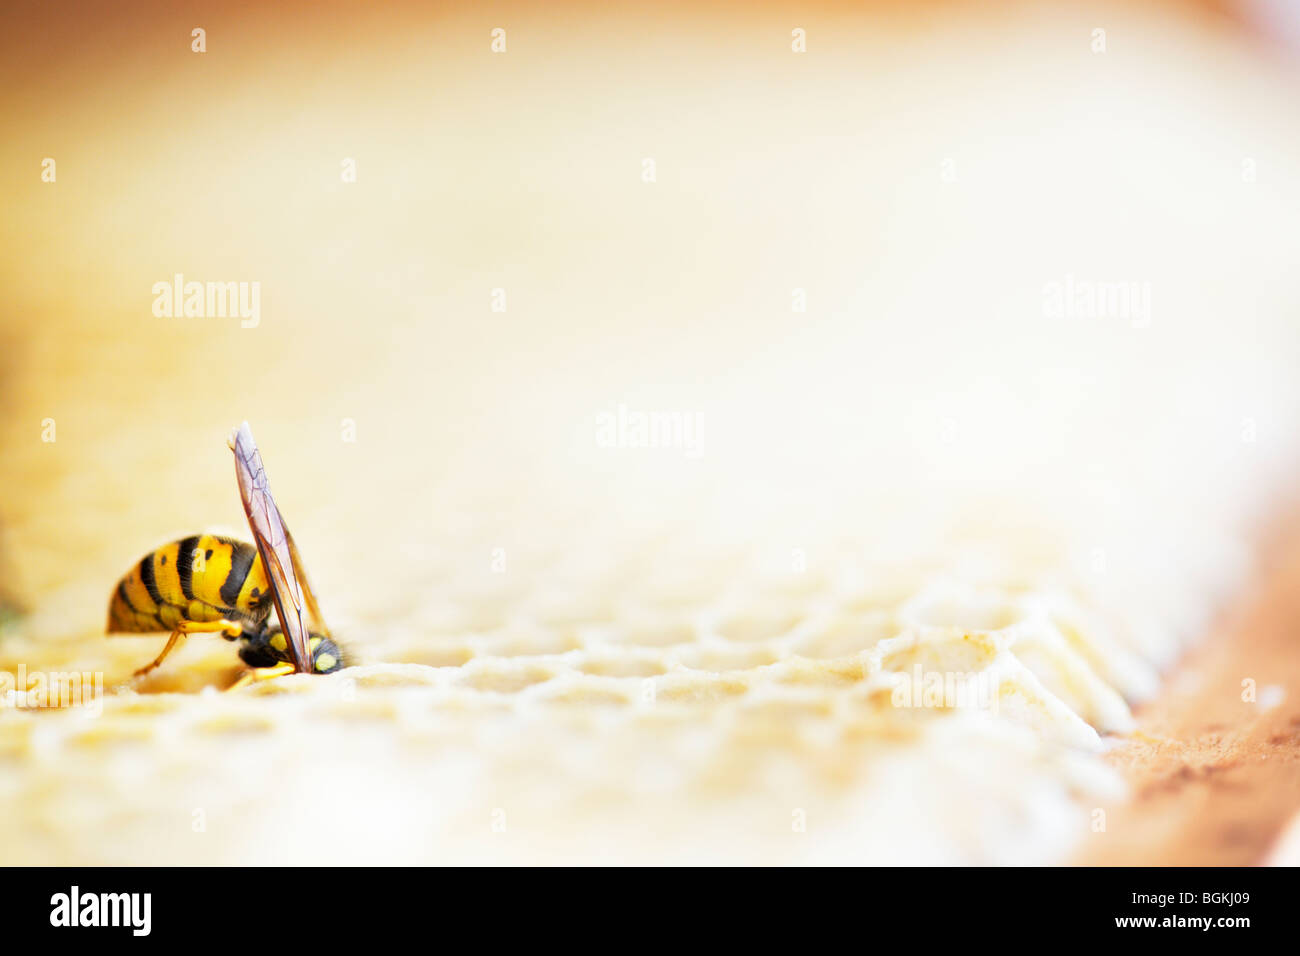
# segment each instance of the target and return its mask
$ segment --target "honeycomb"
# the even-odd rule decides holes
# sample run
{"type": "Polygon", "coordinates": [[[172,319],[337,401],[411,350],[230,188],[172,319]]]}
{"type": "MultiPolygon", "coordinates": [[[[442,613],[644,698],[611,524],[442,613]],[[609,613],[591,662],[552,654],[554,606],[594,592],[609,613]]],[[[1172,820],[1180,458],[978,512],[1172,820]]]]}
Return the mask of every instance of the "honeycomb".
{"type": "MultiPolygon", "coordinates": [[[[944,574],[924,563],[873,562],[853,547],[811,563],[773,548],[728,549],[710,561],[646,541],[617,552],[654,556],[622,569],[582,560],[536,562],[536,581],[514,568],[442,583],[460,617],[431,606],[354,645],[366,662],[330,677],[290,677],[229,694],[220,691],[239,672],[228,644],[196,639],[139,688],[123,680],[155,647],[144,638],[96,639],[106,694],[91,707],[11,709],[0,720],[0,759],[9,766],[2,798],[12,862],[577,862],[918,863],[1039,862],[1058,858],[1087,834],[1094,807],[1122,796],[1122,784],[1101,762],[1102,734],[1132,726],[1126,699],[1155,686],[1151,657],[1121,628],[1091,619],[1079,599],[1033,564],[1039,580],[1010,584],[1005,567],[986,567],[990,541],[963,560],[956,540],[944,551],[944,574]],[[993,698],[923,698],[918,674],[986,680],[993,698]],[[496,620],[489,609],[519,608],[512,620],[496,620]]],[[[87,665],[84,644],[54,654],[38,615],[4,647],[0,670],[43,659],[48,672],[87,665]]]]}

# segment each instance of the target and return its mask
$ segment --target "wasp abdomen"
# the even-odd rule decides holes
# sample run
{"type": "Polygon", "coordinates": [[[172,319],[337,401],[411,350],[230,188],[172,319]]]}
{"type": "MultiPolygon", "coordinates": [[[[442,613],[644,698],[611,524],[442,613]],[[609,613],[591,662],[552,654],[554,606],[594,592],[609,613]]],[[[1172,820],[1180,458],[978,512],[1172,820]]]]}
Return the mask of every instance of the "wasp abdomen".
{"type": "Polygon", "coordinates": [[[269,583],[255,545],[222,536],[203,534],[172,542],[144,556],[119,582],[110,601],[107,630],[111,632],[145,632],[173,630],[179,621],[206,622],[226,619],[258,628],[266,620],[270,607],[269,583]]]}

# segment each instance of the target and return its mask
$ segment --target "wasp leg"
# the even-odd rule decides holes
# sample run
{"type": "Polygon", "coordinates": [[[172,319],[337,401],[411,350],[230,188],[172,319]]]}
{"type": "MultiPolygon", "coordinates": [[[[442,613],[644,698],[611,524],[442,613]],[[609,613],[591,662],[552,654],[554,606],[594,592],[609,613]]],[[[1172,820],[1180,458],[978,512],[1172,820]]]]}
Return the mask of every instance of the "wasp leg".
{"type": "Polygon", "coordinates": [[[240,636],[244,630],[240,624],[223,619],[209,622],[196,622],[185,620],[179,621],[162,651],[154,661],[134,672],[133,677],[138,679],[146,675],[158,667],[175,650],[183,645],[185,637],[192,633],[221,633],[232,639],[240,636]]]}
{"type": "Polygon", "coordinates": [[[236,690],[255,682],[272,679],[294,673],[296,668],[289,662],[283,662],[270,667],[260,668],[254,668],[247,671],[233,684],[227,688],[227,692],[236,690]]]}

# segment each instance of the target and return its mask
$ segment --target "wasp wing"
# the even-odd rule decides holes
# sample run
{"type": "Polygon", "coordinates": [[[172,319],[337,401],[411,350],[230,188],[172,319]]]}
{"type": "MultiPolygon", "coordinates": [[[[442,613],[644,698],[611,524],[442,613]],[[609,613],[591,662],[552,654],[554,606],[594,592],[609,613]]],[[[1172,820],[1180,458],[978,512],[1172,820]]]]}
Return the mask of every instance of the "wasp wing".
{"type": "Polygon", "coordinates": [[[312,669],[307,614],[317,611],[314,594],[308,603],[299,578],[300,564],[296,560],[296,549],[271,494],[262,461],[248,425],[245,421],[232,434],[228,443],[234,454],[242,501],[255,542],[268,574],[278,617],[287,642],[287,650],[297,672],[310,673],[312,669]]]}
{"type": "Polygon", "coordinates": [[[286,525],[284,529],[291,561],[301,587],[305,602],[308,617],[309,631],[328,637],[332,636],[325,623],[308,577],[305,571],[305,566],[292,535],[286,525]]]}

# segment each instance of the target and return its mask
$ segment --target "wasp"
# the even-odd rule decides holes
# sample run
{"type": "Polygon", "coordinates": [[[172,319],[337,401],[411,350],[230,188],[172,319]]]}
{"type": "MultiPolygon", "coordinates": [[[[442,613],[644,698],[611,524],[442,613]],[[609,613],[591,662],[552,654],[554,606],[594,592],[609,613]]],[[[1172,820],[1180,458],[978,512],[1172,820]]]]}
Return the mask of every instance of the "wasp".
{"type": "Polygon", "coordinates": [[[254,543],[214,534],[193,535],[150,551],[121,578],[109,602],[107,633],[170,631],[170,637],[157,658],[134,674],[138,679],[154,670],[193,633],[212,633],[240,643],[239,656],[251,669],[230,689],[295,672],[321,674],[337,671],[349,663],[347,654],[326,627],[304,569],[302,558],[272,496],[261,457],[246,421],[233,431],[227,443],[234,454],[237,481],[254,543]],[[272,605],[276,610],[278,625],[267,626],[272,605]]]}

